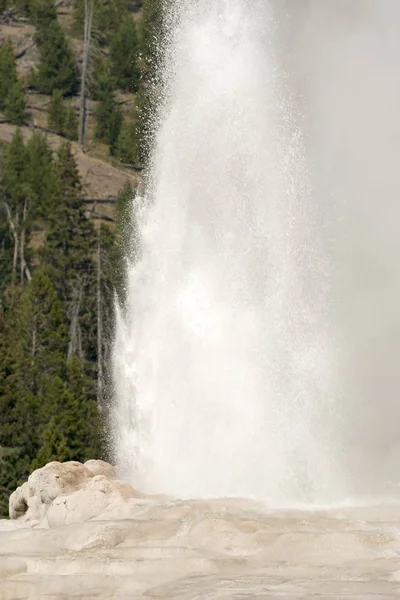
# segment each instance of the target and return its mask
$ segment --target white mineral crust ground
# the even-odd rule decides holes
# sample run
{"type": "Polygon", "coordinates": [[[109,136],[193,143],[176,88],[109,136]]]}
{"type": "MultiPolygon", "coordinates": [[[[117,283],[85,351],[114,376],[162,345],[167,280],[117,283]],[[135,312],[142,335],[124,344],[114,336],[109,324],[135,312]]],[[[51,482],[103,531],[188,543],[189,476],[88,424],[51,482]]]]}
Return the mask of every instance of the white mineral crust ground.
{"type": "Polygon", "coordinates": [[[316,598],[320,600],[338,598],[388,600],[400,597],[400,506],[377,507],[271,511],[266,507],[248,500],[232,499],[178,501],[162,497],[147,497],[136,492],[129,484],[118,481],[111,467],[100,461],[91,461],[84,466],[79,463],[52,463],[32,474],[28,481],[11,497],[10,510],[16,519],[0,521],[0,600],[86,599],[136,598],[147,599],[272,599],[316,598]]]}

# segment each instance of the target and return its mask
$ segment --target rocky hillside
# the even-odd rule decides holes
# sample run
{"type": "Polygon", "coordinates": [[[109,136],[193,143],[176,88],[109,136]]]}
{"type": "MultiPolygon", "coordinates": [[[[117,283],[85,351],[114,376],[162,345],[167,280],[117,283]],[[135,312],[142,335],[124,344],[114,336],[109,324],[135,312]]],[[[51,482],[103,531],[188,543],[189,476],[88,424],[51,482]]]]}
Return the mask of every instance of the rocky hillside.
{"type": "MultiPolygon", "coordinates": [[[[140,178],[141,167],[133,165],[128,168],[118,157],[111,155],[107,144],[96,135],[96,114],[101,100],[88,97],[87,130],[84,153],[76,142],[72,142],[72,148],[83,184],[84,194],[88,216],[108,222],[114,219],[116,198],[120,190],[128,183],[136,187],[140,178]]],[[[26,113],[20,123],[14,124],[0,111],[0,142],[9,142],[17,126],[21,128],[25,139],[29,139],[35,129],[46,133],[50,146],[55,150],[65,138],[52,129],[48,112],[52,97],[30,87],[29,83],[30,73],[39,67],[40,61],[37,38],[37,27],[29,21],[35,19],[23,16],[12,5],[0,16],[0,45],[4,44],[7,40],[11,41],[16,60],[16,68],[18,77],[26,87],[25,91],[26,113]]],[[[73,26],[77,6],[70,0],[65,0],[56,3],[57,20],[64,32],[76,61],[79,73],[82,68],[83,40],[79,36],[79,29],[73,26]]],[[[116,89],[114,93],[123,118],[128,123],[132,123],[137,94],[116,89]]],[[[142,12],[140,2],[130,1],[125,4],[133,21],[139,24],[142,12]]],[[[72,107],[78,120],[79,116],[79,95],[66,98],[66,103],[72,107]]],[[[106,57],[109,52],[109,47],[105,45],[101,50],[106,57]]]]}

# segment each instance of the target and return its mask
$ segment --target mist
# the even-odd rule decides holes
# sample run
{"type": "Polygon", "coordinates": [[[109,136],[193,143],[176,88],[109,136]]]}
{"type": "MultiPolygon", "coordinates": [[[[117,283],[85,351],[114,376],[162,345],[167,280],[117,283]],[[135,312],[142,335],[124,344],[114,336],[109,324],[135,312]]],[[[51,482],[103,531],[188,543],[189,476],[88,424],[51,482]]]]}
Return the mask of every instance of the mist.
{"type": "Polygon", "coordinates": [[[338,383],[337,411],[340,415],[340,430],[342,451],[341,464],[348,477],[349,492],[363,495],[394,494],[399,478],[400,438],[399,433],[400,411],[400,261],[400,176],[400,4],[394,0],[301,0],[281,4],[278,22],[285,23],[282,60],[297,97],[298,117],[304,130],[308,169],[316,201],[322,208],[325,246],[333,267],[331,295],[338,361],[336,368],[338,383]]]}

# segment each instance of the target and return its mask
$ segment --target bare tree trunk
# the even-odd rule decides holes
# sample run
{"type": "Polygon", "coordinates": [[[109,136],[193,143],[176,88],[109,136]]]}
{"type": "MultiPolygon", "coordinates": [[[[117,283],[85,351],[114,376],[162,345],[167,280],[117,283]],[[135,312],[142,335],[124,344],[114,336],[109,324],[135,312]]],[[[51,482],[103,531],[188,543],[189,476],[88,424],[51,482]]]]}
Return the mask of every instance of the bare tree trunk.
{"type": "Polygon", "coordinates": [[[100,228],[99,226],[98,235],[97,269],[97,397],[99,410],[102,410],[103,380],[103,343],[102,320],[101,286],[101,239],[100,228]]]}
{"type": "MultiPolygon", "coordinates": [[[[10,228],[14,238],[13,268],[12,269],[14,279],[16,274],[17,261],[18,257],[19,241],[17,229],[18,228],[19,216],[17,212],[16,219],[16,223],[12,219],[10,206],[4,201],[3,203],[6,210],[7,218],[10,228]]],[[[24,259],[23,269],[29,282],[32,278],[31,273],[24,259]]]]}
{"type": "Polygon", "coordinates": [[[84,357],[81,340],[81,332],[79,320],[79,315],[82,296],[82,284],[79,280],[78,287],[74,289],[73,298],[70,315],[70,339],[67,356],[67,362],[70,362],[73,354],[77,354],[82,361],[84,357]]]}
{"type": "Polygon", "coordinates": [[[82,65],[82,77],[81,81],[80,104],[79,140],[78,142],[80,148],[84,153],[84,149],[86,126],[86,108],[87,86],[86,87],[88,65],[91,35],[94,0],[85,0],[85,10],[84,33],[84,45],[82,65]]]}
{"type": "Polygon", "coordinates": [[[20,247],[20,280],[22,285],[24,281],[24,273],[26,265],[25,260],[24,252],[25,246],[25,226],[27,214],[27,201],[25,197],[24,204],[22,222],[21,226],[20,247]]]}
{"type": "Polygon", "coordinates": [[[36,323],[35,323],[32,330],[32,361],[31,359],[32,366],[33,366],[36,353],[36,332],[37,334],[36,327],[36,323]]]}
{"type": "Polygon", "coordinates": [[[14,225],[11,215],[11,211],[9,206],[6,202],[5,204],[9,225],[11,230],[14,238],[14,251],[13,255],[12,276],[14,281],[16,277],[16,272],[18,255],[19,241],[17,229],[18,227],[18,212],[16,215],[16,224],[14,225]]]}

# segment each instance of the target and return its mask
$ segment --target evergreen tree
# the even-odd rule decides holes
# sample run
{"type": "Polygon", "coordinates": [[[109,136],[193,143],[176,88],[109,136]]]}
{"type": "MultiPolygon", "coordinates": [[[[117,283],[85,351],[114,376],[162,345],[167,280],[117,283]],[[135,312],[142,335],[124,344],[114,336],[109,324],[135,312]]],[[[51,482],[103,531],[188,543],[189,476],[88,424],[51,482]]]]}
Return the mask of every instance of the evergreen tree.
{"type": "Polygon", "coordinates": [[[66,109],[64,105],[62,92],[58,89],[54,89],[53,91],[51,100],[48,106],[48,127],[57,133],[62,134],[64,130],[65,125],[66,113],[66,109]]]}
{"type": "Polygon", "coordinates": [[[0,110],[4,111],[4,114],[9,121],[16,124],[22,124],[25,118],[25,94],[23,82],[17,79],[16,63],[12,44],[9,40],[0,45],[0,110]]]}
{"type": "Polygon", "coordinates": [[[31,465],[31,471],[35,470],[44,466],[51,461],[55,461],[64,462],[70,459],[71,453],[68,448],[66,438],[60,431],[57,426],[53,417],[43,431],[42,436],[43,442],[31,465]]]}
{"type": "MultiPolygon", "coordinates": [[[[91,269],[91,253],[95,247],[95,238],[92,223],[86,218],[84,206],[82,199],[82,187],[76,162],[73,156],[70,143],[63,143],[58,150],[55,166],[57,181],[57,197],[54,209],[49,217],[49,225],[45,252],[46,264],[55,266],[54,276],[59,282],[57,289],[65,289],[71,276],[80,276],[79,272],[91,269]]],[[[67,292],[64,298],[68,296],[67,292]]]]}
{"type": "Polygon", "coordinates": [[[78,125],[77,117],[72,107],[67,107],[64,102],[63,96],[60,90],[55,89],[48,107],[48,124],[49,128],[61,135],[62,135],[72,140],[77,139],[78,125]]]}
{"type": "Polygon", "coordinates": [[[6,40],[0,47],[0,110],[4,110],[10,90],[14,87],[17,82],[17,77],[15,59],[13,50],[13,46],[10,40],[6,40]]]}
{"type": "Polygon", "coordinates": [[[56,5],[54,0],[21,0],[28,4],[27,11],[32,18],[32,20],[37,29],[44,30],[52,24],[57,21],[56,5]]]}
{"type": "Polygon", "coordinates": [[[127,122],[122,125],[117,142],[116,154],[124,164],[135,164],[137,161],[139,153],[139,147],[137,122],[127,122]]]}
{"type": "Polygon", "coordinates": [[[7,214],[1,195],[2,182],[0,180],[0,310],[1,312],[2,298],[5,291],[11,282],[13,258],[13,251],[14,245],[12,232],[7,221],[7,214]]]}
{"type": "Polygon", "coordinates": [[[145,164],[153,141],[156,120],[154,99],[153,94],[147,87],[142,87],[136,97],[135,109],[131,119],[122,125],[117,143],[116,153],[123,163],[132,164],[145,164]]]}
{"type": "Polygon", "coordinates": [[[139,42],[135,23],[128,13],[122,19],[116,34],[112,39],[110,47],[110,55],[112,70],[116,83],[122,90],[134,92],[138,91],[140,73],[138,66],[139,42]]]}
{"type": "Polygon", "coordinates": [[[4,103],[4,114],[9,121],[14,124],[22,124],[26,117],[25,89],[22,81],[18,81],[10,88],[4,103]]]}
{"type": "Polygon", "coordinates": [[[101,100],[106,93],[111,93],[115,87],[115,83],[111,74],[111,69],[109,59],[101,55],[92,61],[92,67],[88,82],[88,86],[92,100],[101,100]]]}
{"type": "Polygon", "coordinates": [[[137,219],[137,213],[138,207],[135,190],[129,181],[120,191],[117,197],[116,208],[116,215],[117,227],[112,237],[108,236],[107,252],[109,262],[111,269],[107,279],[111,281],[120,301],[124,302],[125,296],[124,283],[126,279],[126,262],[127,258],[131,262],[136,262],[140,254],[140,237],[137,219]]]}
{"type": "Polygon", "coordinates": [[[145,61],[144,69],[146,73],[154,74],[162,48],[161,48],[164,0],[143,0],[142,17],[140,31],[140,40],[141,52],[145,61]]]}
{"type": "Polygon", "coordinates": [[[55,206],[48,220],[46,245],[43,249],[42,254],[46,269],[55,284],[66,310],[70,339],[68,354],[69,358],[75,353],[82,359],[95,360],[96,326],[91,315],[96,314],[95,302],[96,277],[93,259],[96,253],[96,238],[92,223],[86,218],[80,179],[76,163],[69,143],[65,143],[59,149],[56,162],[57,186],[57,196],[55,206]]]}
{"type": "Polygon", "coordinates": [[[36,131],[29,140],[26,145],[25,174],[26,181],[29,188],[29,196],[31,200],[31,211],[34,218],[39,217],[43,219],[53,210],[56,202],[56,177],[52,151],[44,134],[36,131]]]}
{"type": "Polygon", "coordinates": [[[44,420],[49,419],[48,415],[57,410],[50,405],[57,402],[57,397],[51,395],[51,383],[54,377],[62,375],[65,368],[64,350],[66,341],[66,334],[61,307],[57,300],[55,291],[49,279],[42,272],[37,271],[29,284],[24,288],[11,288],[7,298],[7,312],[3,321],[3,334],[8,346],[0,355],[3,374],[0,389],[0,446],[3,450],[3,460],[0,464],[0,482],[4,483],[8,472],[8,485],[13,487],[28,475],[31,460],[39,449],[39,434],[44,420]]]}
{"type": "Polygon", "coordinates": [[[115,154],[117,142],[121,127],[122,121],[122,114],[120,109],[114,98],[112,92],[108,90],[102,94],[100,103],[97,107],[95,115],[97,124],[96,129],[96,138],[105,141],[110,147],[110,154],[115,154]]]}
{"type": "Polygon", "coordinates": [[[44,94],[52,94],[55,89],[59,90],[64,95],[71,95],[77,92],[78,88],[78,78],[76,64],[70,50],[63,30],[55,19],[39,30],[37,36],[38,47],[40,56],[40,62],[38,68],[31,73],[31,85],[44,94]]]}
{"type": "Polygon", "coordinates": [[[3,165],[3,179],[4,191],[6,199],[9,203],[12,209],[18,209],[23,201],[27,193],[26,182],[26,150],[21,130],[17,128],[10,143],[4,152],[3,165]]]}
{"type": "Polygon", "coordinates": [[[70,140],[78,140],[78,118],[76,113],[72,106],[66,108],[64,128],[64,136],[70,140]]]}
{"type": "Polygon", "coordinates": [[[71,459],[83,461],[100,454],[98,439],[99,421],[95,398],[90,394],[91,382],[84,373],[80,360],[74,355],[67,365],[68,338],[64,312],[53,285],[42,269],[38,269],[25,289],[14,288],[8,296],[7,305],[8,313],[0,312],[0,495],[0,508],[5,508],[5,498],[30,471],[51,460],[71,459]]]}
{"type": "MultiPolygon", "coordinates": [[[[109,0],[106,2],[100,1],[96,1],[94,5],[93,24],[93,30],[99,42],[103,44],[106,43],[117,29],[122,16],[127,11],[127,4],[126,0],[109,0]]],[[[83,37],[84,20],[85,16],[84,4],[84,0],[74,0],[74,20],[75,28],[79,35],[83,37]]]]}

